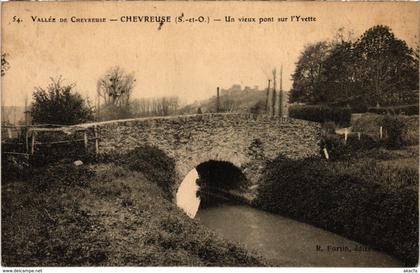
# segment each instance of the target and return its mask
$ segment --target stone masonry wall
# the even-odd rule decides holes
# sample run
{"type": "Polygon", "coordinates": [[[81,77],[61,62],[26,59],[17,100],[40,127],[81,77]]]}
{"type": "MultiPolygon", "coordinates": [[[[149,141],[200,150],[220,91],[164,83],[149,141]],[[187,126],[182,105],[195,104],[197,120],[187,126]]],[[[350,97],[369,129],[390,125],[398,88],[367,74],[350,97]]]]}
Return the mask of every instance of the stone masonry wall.
{"type": "MultiPolygon", "coordinates": [[[[253,181],[267,160],[273,159],[281,154],[290,158],[303,158],[319,154],[320,125],[316,123],[292,119],[281,121],[277,118],[273,119],[267,116],[254,116],[250,114],[205,114],[185,116],[135,119],[95,123],[100,138],[99,147],[99,153],[125,152],[141,145],[149,145],[156,146],[175,159],[179,176],[183,178],[187,173],[201,163],[212,159],[217,160],[229,161],[241,169],[253,181]]],[[[92,124],[85,124],[85,126],[92,126],[92,124]]]]}

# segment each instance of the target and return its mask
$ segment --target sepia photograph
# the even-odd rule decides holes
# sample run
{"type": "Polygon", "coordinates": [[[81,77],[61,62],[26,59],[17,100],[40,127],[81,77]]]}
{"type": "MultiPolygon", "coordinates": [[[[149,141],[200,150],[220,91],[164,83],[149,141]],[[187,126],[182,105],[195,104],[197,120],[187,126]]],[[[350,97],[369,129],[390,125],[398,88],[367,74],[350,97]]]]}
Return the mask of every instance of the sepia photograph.
{"type": "Polygon", "coordinates": [[[417,272],[419,254],[419,2],[147,1],[67,1],[60,2],[12,1],[1,4],[1,272],[25,272],[21,268],[37,268],[41,272],[51,267],[158,267],[393,268],[403,272],[417,272]]]}

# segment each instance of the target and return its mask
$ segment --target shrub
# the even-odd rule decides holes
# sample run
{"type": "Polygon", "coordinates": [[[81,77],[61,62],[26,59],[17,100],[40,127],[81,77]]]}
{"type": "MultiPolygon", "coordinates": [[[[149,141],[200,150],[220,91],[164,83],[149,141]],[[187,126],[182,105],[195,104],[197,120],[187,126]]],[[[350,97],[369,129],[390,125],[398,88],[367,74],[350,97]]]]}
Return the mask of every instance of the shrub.
{"type": "Polygon", "coordinates": [[[323,136],[320,142],[320,150],[321,156],[325,156],[323,150],[325,147],[329,153],[330,159],[334,160],[347,158],[353,156],[355,156],[357,152],[369,150],[379,147],[379,143],[367,134],[360,134],[360,140],[357,134],[352,133],[348,134],[347,143],[344,142],[344,136],[341,136],[333,134],[328,134],[323,136]]]}
{"type": "Polygon", "coordinates": [[[347,126],[350,124],[351,116],[351,110],[348,108],[343,108],[333,107],[314,105],[294,105],[289,107],[289,115],[291,118],[302,119],[317,122],[334,122],[342,126],[347,126]]]}
{"type": "Polygon", "coordinates": [[[1,179],[3,184],[16,180],[25,179],[30,176],[32,169],[28,159],[20,155],[2,154],[1,165],[1,179]]]}
{"type": "Polygon", "coordinates": [[[348,97],[344,99],[338,99],[334,102],[329,104],[329,106],[334,107],[350,107],[352,112],[355,113],[364,113],[368,111],[368,105],[365,98],[361,96],[356,96],[352,97],[348,97]]]}
{"type": "Polygon", "coordinates": [[[265,106],[265,102],[260,100],[256,103],[250,108],[250,112],[253,114],[260,114],[266,112],[265,106]]]}
{"type": "MultiPolygon", "coordinates": [[[[384,119],[390,118],[385,115],[381,115],[369,113],[368,114],[364,114],[359,118],[352,122],[353,127],[353,131],[363,132],[363,133],[375,136],[375,139],[379,139],[379,127],[383,126],[386,132],[385,126],[387,121],[384,122],[384,119]]],[[[401,133],[401,140],[403,145],[414,145],[418,144],[419,136],[419,120],[418,116],[412,116],[396,115],[391,118],[396,119],[400,121],[397,123],[402,123],[404,126],[401,133]]]]}
{"type": "Polygon", "coordinates": [[[362,102],[358,103],[350,104],[350,107],[353,113],[366,113],[368,110],[368,106],[366,102],[362,102]]]}
{"type": "Polygon", "coordinates": [[[141,172],[150,180],[158,184],[164,191],[168,197],[172,197],[172,192],[176,177],[175,165],[175,161],[171,158],[166,155],[163,151],[156,147],[146,146],[142,146],[136,148],[128,153],[124,158],[123,161],[128,165],[129,169],[136,171],[141,172]]]}
{"type": "Polygon", "coordinates": [[[387,115],[382,121],[382,125],[385,130],[387,135],[385,139],[385,145],[389,148],[399,148],[403,146],[403,141],[402,136],[404,128],[404,124],[398,117],[387,115]]]}
{"type": "Polygon", "coordinates": [[[366,160],[356,164],[349,164],[345,162],[333,163],[317,159],[292,160],[280,157],[268,165],[264,172],[263,181],[258,191],[255,205],[269,211],[291,217],[298,220],[310,223],[325,229],[342,235],[394,255],[401,259],[408,266],[416,266],[418,257],[418,198],[417,194],[418,178],[418,172],[406,169],[402,169],[397,172],[389,167],[381,167],[374,162],[366,160]]]}
{"type": "Polygon", "coordinates": [[[38,168],[33,170],[31,182],[35,191],[40,192],[46,192],[65,186],[84,186],[89,184],[94,177],[94,173],[89,167],[85,165],[79,166],[75,166],[72,164],[58,164],[54,165],[50,165],[44,168],[38,168]]]}
{"type": "Polygon", "coordinates": [[[93,110],[88,101],[85,101],[79,93],[73,92],[75,84],[63,85],[60,77],[58,80],[51,79],[52,83],[45,89],[38,87],[33,94],[33,101],[31,114],[35,123],[42,123],[66,125],[82,123],[88,121],[93,120],[93,110]]]}
{"type": "Polygon", "coordinates": [[[323,131],[327,133],[328,134],[334,134],[336,129],[337,129],[337,127],[335,123],[333,122],[326,122],[322,124],[322,127],[323,131]]]}
{"type": "Polygon", "coordinates": [[[414,104],[410,105],[395,106],[383,107],[375,107],[369,108],[368,112],[379,114],[385,114],[404,115],[419,115],[419,105],[417,104],[414,104]]]}

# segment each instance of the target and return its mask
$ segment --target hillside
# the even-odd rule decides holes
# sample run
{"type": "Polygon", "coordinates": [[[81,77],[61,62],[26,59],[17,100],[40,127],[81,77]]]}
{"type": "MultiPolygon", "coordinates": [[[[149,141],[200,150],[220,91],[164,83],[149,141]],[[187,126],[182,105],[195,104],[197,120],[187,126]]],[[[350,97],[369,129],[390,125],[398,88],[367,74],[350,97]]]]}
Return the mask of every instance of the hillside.
{"type": "MultiPolygon", "coordinates": [[[[239,85],[234,85],[228,89],[221,89],[220,96],[220,112],[248,112],[252,109],[257,109],[262,112],[265,108],[266,102],[266,90],[261,90],[257,87],[253,88],[245,87],[243,88],[239,85]]],[[[197,113],[199,107],[203,113],[216,111],[216,102],[217,98],[216,95],[209,98],[201,101],[197,101],[182,108],[180,113],[189,113],[187,114],[197,113]]],[[[285,105],[287,100],[287,92],[283,92],[283,99],[285,105]]],[[[271,105],[271,98],[272,94],[270,91],[270,96],[269,105],[271,105]]],[[[278,90],[277,93],[278,96],[278,90]]]]}

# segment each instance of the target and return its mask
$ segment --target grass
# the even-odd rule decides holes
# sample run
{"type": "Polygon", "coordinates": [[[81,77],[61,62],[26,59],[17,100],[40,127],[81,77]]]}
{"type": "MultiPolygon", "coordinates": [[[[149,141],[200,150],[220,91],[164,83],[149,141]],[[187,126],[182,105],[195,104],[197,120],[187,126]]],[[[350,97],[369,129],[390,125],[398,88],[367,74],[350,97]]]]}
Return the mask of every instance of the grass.
{"type": "MultiPolygon", "coordinates": [[[[378,139],[379,135],[379,127],[384,125],[384,133],[386,133],[385,131],[384,120],[390,117],[389,116],[370,113],[365,113],[360,117],[353,121],[352,122],[353,131],[371,135],[378,139]]],[[[402,140],[404,145],[419,145],[419,116],[417,115],[410,116],[398,115],[392,115],[391,118],[398,120],[403,123],[402,134],[402,140]]]]}
{"type": "Polygon", "coordinates": [[[174,266],[178,265],[191,266],[260,266],[268,264],[257,254],[250,252],[238,244],[228,241],[203,226],[197,221],[189,218],[168,200],[166,192],[156,183],[149,181],[142,173],[111,163],[99,163],[92,165],[87,164],[77,167],[67,163],[34,170],[31,179],[16,181],[4,181],[2,187],[2,266],[174,266]]]}

